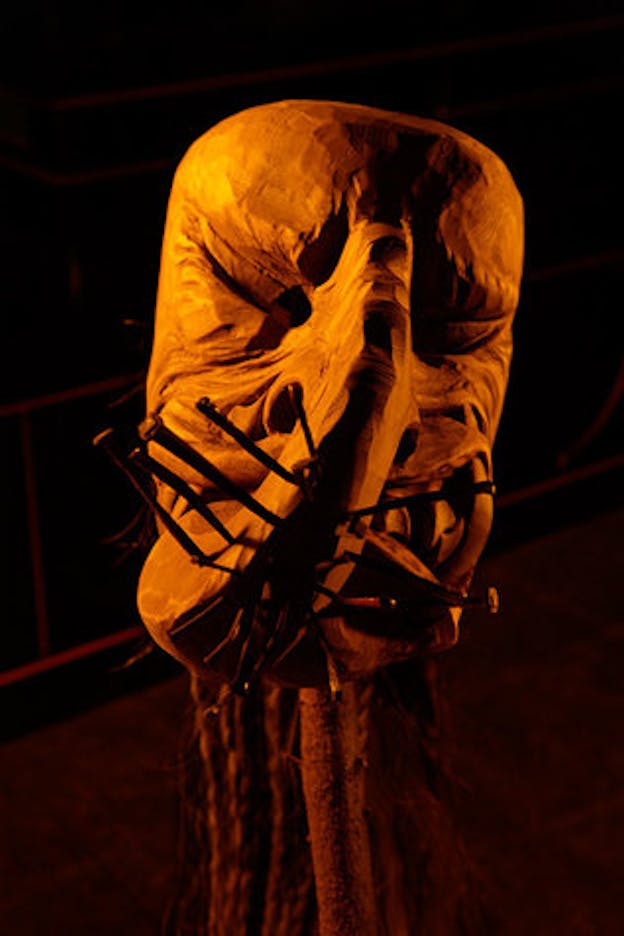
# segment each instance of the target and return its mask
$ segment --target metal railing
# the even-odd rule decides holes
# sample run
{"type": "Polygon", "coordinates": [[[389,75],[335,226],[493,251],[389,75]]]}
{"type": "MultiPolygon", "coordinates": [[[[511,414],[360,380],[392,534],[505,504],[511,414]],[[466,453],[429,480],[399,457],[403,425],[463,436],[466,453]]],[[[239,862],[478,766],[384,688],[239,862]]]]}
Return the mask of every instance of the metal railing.
{"type": "Polygon", "coordinates": [[[0,687],[8,685],[132,640],[143,632],[139,626],[128,627],[55,653],[50,650],[50,632],[45,561],[41,529],[39,485],[37,479],[32,420],[34,415],[48,408],[63,406],[82,399],[93,398],[129,387],[139,379],[139,375],[134,374],[108,378],[25,400],[0,405],[0,420],[18,418],[20,449],[26,512],[27,537],[33,587],[33,612],[37,657],[28,662],[0,671],[0,687]]]}

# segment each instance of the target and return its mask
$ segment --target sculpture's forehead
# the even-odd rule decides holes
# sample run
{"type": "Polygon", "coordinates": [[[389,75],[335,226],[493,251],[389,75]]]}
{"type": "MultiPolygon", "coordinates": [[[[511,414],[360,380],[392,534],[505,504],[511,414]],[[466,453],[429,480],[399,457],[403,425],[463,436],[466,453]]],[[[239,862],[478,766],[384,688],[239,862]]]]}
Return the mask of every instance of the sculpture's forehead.
{"type": "Polygon", "coordinates": [[[370,184],[383,186],[384,178],[391,178],[394,187],[408,193],[417,186],[425,168],[448,177],[452,172],[465,178],[495,173],[503,165],[491,151],[465,134],[437,122],[363,106],[319,101],[284,101],[248,109],[217,124],[192,145],[179,169],[190,195],[218,226],[220,216],[231,226],[235,215],[289,228],[307,234],[329,214],[355,179],[365,173],[370,184]]]}
{"type": "Polygon", "coordinates": [[[361,105],[316,101],[281,101],[247,109],[223,120],[200,137],[191,148],[200,150],[204,159],[224,160],[221,164],[237,175],[245,165],[254,175],[256,165],[261,166],[264,174],[281,173],[291,162],[300,162],[308,169],[307,159],[313,159],[309,167],[316,174],[327,174],[332,178],[342,167],[348,173],[364,165],[380,151],[405,154],[405,160],[416,159],[442,138],[473,163],[486,165],[497,157],[485,146],[459,130],[439,122],[397,112],[386,111],[361,105]]]}
{"type": "MultiPolygon", "coordinates": [[[[252,108],[219,122],[192,145],[177,170],[170,199],[162,257],[150,382],[154,399],[163,385],[172,386],[172,374],[204,372],[211,363],[242,353],[263,324],[264,314],[284,291],[295,288],[306,290],[316,311],[314,288],[328,282],[347,243],[364,243],[368,222],[409,223],[409,243],[413,246],[412,315],[418,347],[440,354],[454,353],[490,339],[512,315],[517,303],[522,261],[522,202],[509,172],[502,161],[486,147],[461,132],[438,122],[357,105],[314,101],[284,101],[252,108]]],[[[332,301],[332,314],[340,315],[345,309],[332,301]]]]}

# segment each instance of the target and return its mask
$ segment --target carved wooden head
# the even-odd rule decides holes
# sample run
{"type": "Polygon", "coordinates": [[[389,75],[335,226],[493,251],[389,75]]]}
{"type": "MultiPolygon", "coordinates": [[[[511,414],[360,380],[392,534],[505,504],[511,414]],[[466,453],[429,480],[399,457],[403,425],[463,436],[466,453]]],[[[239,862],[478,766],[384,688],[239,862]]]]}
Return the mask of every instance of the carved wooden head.
{"type": "Polygon", "coordinates": [[[175,174],[164,237],[153,350],[148,381],[149,454],[160,464],[159,499],[206,559],[198,563],[164,526],[144,566],[138,590],[139,612],[155,640],[194,671],[218,673],[241,686],[260,670],[293,685],[317,684],[330,675],[357,679],[392,661],[452,646],[475,566],[488,536],[492,513],[492,446],[504,398],[511,352],[511,321],[517,304],[522,263],[522,200],[500,158],[472,138],[439,123],[354,105],[311,101],[287,101],[253,108],[220,122],[192,145],[175,174]],[[174,438],[201,456],[190,463],[174,438]],[[167,470],[191,489],[167,483],[167,470]]]}

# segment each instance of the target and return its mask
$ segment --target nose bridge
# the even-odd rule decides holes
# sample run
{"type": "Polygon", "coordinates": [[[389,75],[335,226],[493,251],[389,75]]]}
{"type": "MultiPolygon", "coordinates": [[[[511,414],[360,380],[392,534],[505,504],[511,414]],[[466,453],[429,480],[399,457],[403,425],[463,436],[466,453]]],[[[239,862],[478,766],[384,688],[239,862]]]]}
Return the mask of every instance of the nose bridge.
{"type": "Polygon", "coordinates": [[[368,231],[367,244],[367,261],[362,272],[362,278],[365,284],[362,317],[364,347],[363,356],[385,354],[392,363],[396,382],[406,378],[405,372],[412,345],[411,336],[410,294],[412,263],[411,236],[408,227],[374,223],[368,231]]]}
{"type": "Polygon", "coordinates": [[[331,323],[333,332],[342,352],[334,358],[338,366],[329,379],[340,377],[342,391],[346,393],[346,405],[341,417],[325,440],[325,455],[343,479],[341,486],[343,506],[352,509],[377,499],[386,481],[402,436],[408,423],[415,418],[411,396],[412,351],[410,306],[409,302],[412,261],[411,236],[407,224],[390,224],[377,221],[359,221],[354,225],[335,274],[333,288],[327,292],[335,301],[331,323]]]}
{"type": "MultiPolygon", "coordinates": [[[[406,427],[417,421],[411,389],[413,362],[410,293],[413,254],[409,225],[359,219],[353,222],[340,258],[331,278],[314,292],[312,315],[299,334],[292,333],[293,350],[288,365],[270,392],[266,405],[269,429],[290,433],[295,428],[294,420],[287,425],[278,421],[278,405],[288,384],[299,382],[313,437],[333,477],[343,506],[350,509],[375,502],[386,482],[406,427]]],[[[304,458],[300,433],[294,431],[283,457],[304,458]]]]}
{"type": "Polygon", "coordinates": [[[411,232],[407,224],[386,223],[361,219],[353,224],[338,263],[330,280],[317,291],[316,299],[319,321],[331,339],[339,343],[347,339],[352,352],[357,352],[363,337],[370,345],[387,345],[387,339],[380,341],[381,322],[392,332],[394,349],[410,344],[408,332],[410,328],[409,307],[413,252],[411,246],[411,232]],[[371,319],[378,324],[376,330],[371,319]]]}

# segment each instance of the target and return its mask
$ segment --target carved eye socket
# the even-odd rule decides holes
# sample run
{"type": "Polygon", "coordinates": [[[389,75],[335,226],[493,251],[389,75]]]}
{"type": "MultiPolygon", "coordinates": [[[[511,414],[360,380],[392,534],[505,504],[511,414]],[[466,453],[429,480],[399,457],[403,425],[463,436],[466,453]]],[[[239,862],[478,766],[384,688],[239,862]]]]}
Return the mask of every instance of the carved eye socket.
{"type": "Polygon", "coordinates": [[[292,328],[297,328],[306,322],[310,317],[312,310],[310,302],[302,286],[295,286],[283,291],[267,310],[266,316],[258,333],[247,346],[247,351],[268,350],[278,347],[285,336],[292,328]]]}
{"type": "Polygon", "coordinates": [[[336,267],[349,233],[347,202],[343,199],[337,212],[330,215],[321,228],[315,240],[305,246],[300,255],[298,261],[299,268],[304,277],[316,287],[327,281],[336,267]]]}
{"type": "Polygon", "coordinates": [[[308,320],[312,311],[310,300],[301,286],[295,286],[284,291],[278,298],[275,303],[275,307],[285,315],[289,323],[289,327],[298,327],[308,320]]]}

